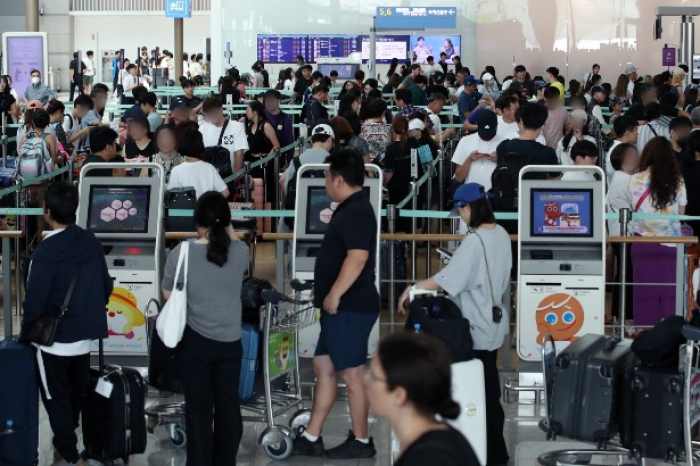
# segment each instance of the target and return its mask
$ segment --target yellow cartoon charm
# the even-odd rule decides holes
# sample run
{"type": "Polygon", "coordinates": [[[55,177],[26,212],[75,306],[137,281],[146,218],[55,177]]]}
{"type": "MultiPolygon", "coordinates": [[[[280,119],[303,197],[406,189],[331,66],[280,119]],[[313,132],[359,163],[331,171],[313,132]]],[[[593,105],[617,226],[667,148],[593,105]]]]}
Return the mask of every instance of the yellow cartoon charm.
{"type": "Polygon", "coordinates": [[[108,304],[107,309],[107,313],[108,329],[109,335],[123,336],[129,339],[134,339],[133,327],[145,325],[145,316],[137,307],[137,299],[132,293],[123,288],[115,287],[108,304]]]}

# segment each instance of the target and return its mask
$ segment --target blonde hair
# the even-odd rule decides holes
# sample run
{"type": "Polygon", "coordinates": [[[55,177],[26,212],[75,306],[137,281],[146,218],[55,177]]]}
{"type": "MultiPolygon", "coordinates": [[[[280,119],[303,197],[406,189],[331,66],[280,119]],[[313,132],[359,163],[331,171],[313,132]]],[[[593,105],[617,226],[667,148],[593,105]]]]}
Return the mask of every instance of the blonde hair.
{"type": "Polygon", "coordinates": [[[675,86],[679,86],[683,85],[683,82],[685,78],[685,74],[675,74],[673,77],[672,81],[672,85],[675,86]]]}

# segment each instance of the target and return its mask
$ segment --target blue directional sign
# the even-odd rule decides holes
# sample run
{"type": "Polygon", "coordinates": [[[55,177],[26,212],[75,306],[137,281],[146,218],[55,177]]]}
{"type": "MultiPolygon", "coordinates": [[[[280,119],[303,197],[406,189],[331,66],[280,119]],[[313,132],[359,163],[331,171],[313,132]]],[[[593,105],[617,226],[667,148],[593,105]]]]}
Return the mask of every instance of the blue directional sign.
{"type": "Polygon", "coordinates": [[[454,7],[378,7],[376,14],[376,25],[377,29],[456,29],[457,9],[454,7]]]}
{"type": "Polygon", "coordinates": [[[169,18],[191,18],[191,0],[165,0],[165,16],[169,18]]]}

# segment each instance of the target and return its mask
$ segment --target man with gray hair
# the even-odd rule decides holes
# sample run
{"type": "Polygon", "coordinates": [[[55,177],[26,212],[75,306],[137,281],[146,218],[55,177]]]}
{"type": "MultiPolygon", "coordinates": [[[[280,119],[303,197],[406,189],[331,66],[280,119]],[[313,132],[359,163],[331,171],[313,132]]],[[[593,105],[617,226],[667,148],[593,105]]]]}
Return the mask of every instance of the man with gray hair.
{"type": "Polygon", "coordinates": [[[695,107],[691,113],[691,121],[693,125],[692,131],[696,131],[700,130],[700,106],[696,107],[695,107]]]}

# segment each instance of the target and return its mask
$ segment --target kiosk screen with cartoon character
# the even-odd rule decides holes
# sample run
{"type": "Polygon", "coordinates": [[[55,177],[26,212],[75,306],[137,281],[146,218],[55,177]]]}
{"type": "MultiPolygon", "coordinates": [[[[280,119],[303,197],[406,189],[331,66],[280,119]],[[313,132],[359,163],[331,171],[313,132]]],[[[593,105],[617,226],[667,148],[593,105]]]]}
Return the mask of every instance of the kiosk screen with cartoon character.
{"type": "Polygon", "coordinates": [[[593,237],[593,230],[592,207],[593,197],[592,190],[564,190],[560,189],[554,190],[541,189],[532,191],[531,206],[531,235],[542,237],[593,237]]]}
{"type": "MultiPolygon", "coordinates": [[[[337,203],[331,201],[328,197],[325,187],[316,186],[308,187],[307,207],[306,226],[306,234],[325,234],[333,214],[337,207],[337,203]]],[[[368,197],[370,192],[369,187],[364,187],[364,192],[368,197]]]]}
{"type": "Polygon", "coordinates": [[[150,197],[150,187],[146,186],[92,186],[90,191],[89,204],[88,227],[96,233],[148,233],[148,212],[150,197]]]}

